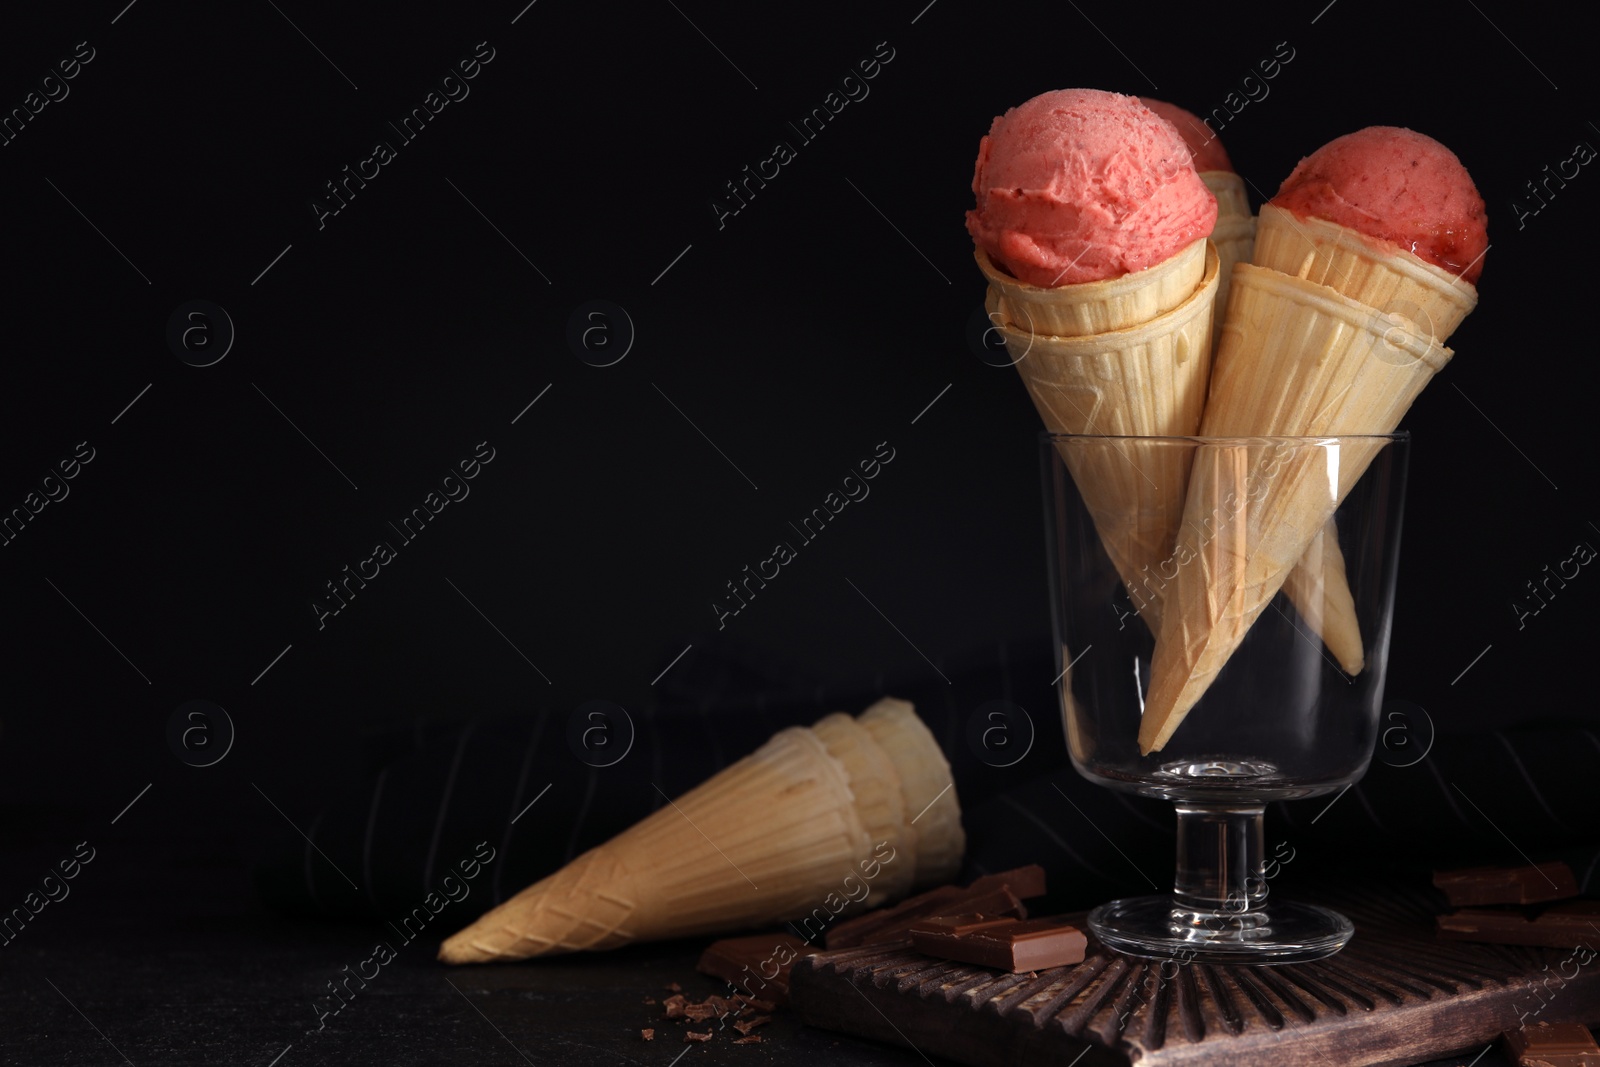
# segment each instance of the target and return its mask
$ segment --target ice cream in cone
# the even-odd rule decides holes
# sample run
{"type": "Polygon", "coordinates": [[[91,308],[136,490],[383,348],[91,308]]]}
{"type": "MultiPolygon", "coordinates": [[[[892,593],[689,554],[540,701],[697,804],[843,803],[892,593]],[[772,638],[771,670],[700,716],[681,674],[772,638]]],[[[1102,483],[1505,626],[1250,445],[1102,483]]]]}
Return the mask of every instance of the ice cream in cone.
{"type": "Polygon", "coordinates": [[[832,715],[813,728],[790,728],[777,733],[760,749],[662,807],[632,827],[498,906],[443,943],[438,956],[449,963],[484,962],[617,947],[631,942],[741,929],[811,915],[821,908],[833,915],[867,906],[873,890],[881,901],[903,894],[915,883],[919,852],[934,856],[943,877],[959,864],[964,844],[950,770],[936,742],[908,703],[885,701],[858,720],[832,715]],[[919,800],[933,809],[913,826],[906,802],[919,800]]]}
{"type": "MultiPolygon", "coordinates": [[[[1220,139],[1203,119],[1176,105],[1142,96],[1141,101],[1176,128],[1192,152],[1198,175],[1218,200],[1218,218],[1211,237],[1219,258],[1219,280],[1213,320],[1213,355],[1220,347],[1220,338],[1229,298],[1233,268],[1237,263],[1250,261],[1258,243],[1256,218],[1251,214],[1244,181],[1236,171],[1220,139]]],[[[1353,599],[1345,584],[1343,560],[1335,537],[1318,543],[1316,553],[1298,566],[1283,588],[1311,629],[1325,640],[1346,673],[1359,673],[1365,663],[1362,643],[1353,612],[1353,599]],[[1324,633],[1323,626],[1332,627],[1332,633],[1324,633]]]]}
{"type": "MultiPolygon", "coordinates": [[[[1412,317],[1371,305],[1299,274],[1249,264],[1239,266],[1201,432],[1208,436],[1295,436],[1388,434],[1450,354],[1437,333],[1412,317]]],[[[1269,469],[1257,464],[1243,472],[1210,456],[1196,457],[1179,545],[1204,565],[1181,568],[1163,596],[1163,614],[1139,738],[1144,754],[1163,747],[1306,552],[1329,535],[1329,519],[1380,448],[1377,442],[1348,441],[1326,450],[1292,449],[1292,458],[1269,469]],[[1218,511],[1238,526],[1239,552],[1218,554],[1213,548],[1218,511]],[[1220,505],[1230,499],[1243,502],[1231,510],[1220,505]]],[[[1414,269],[1422,261],[1449,275],[1437,306],[1472,306],[1474,280],[1487,243],[1482,201],[1457,158],[1441,145],[1411,131],[1375,127],[1333,142],[1298,166],[1273,202],[1292,214],[1312,204],[1358,234],[1373,268],[1323,271],[1325,280],[1345,280],[1368,297],[1378,293],[1380,270],[1424,285],[1433,272],[1414,269]],[[1457,281],[1470,292],[1455,301],[1457,281]]],[[[1301,262],[1354,262],[1347,242],[1341,251],[1304,255],[1301,262]]],[[[1336,600],[1324,599],[1324,636],[1342,610],[1336,600]]]]}
{"type": "Polygon", "coordinates": [[[1255,241],[1256,221],[1250,210],[1244,181],[1236,171],[1220,139],[1200,117],[1174,104],[1148,97],[1140,97],[1144,104],[1175,127],[1191,151],[1195,168],[1203,182],[1216,198],[1218,206],[1217,220],[1210,237],[1216,247],[1219,259],[1219,283],[1213,319],[1213,346],[1214,350],[1227,305],[1233,265],[1249,261],[1255,241]]]}
{"type": "MultiPolygon", "coordinates": [[[[1092,90],[1064,90],[1040,95],[999,117],[981,143],[973,184],[977,207],[966,217],[978,264],[989,285],[986,305],[1050,433],[1156,437],[1190,435],[1198,429],[1210,367],[1211,323],[1220,273],[1216,253],[1205,240],[1216,224],[1217,207],[1176,128],[1134,98],[1092,90]]],[[[1117,456],[1062,451],[1132,599],[1154,631],[1157,607],[1144,576],[1169,555],[1181,515],[1187,470],[1181,451],[1131,442],[1117,456]]]]}

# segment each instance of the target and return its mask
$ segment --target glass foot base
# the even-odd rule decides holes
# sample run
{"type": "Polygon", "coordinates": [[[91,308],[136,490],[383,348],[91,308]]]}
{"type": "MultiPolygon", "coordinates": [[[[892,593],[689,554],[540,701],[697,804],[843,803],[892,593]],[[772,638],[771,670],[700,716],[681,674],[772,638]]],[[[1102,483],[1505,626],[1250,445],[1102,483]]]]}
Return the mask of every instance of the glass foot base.
{"type": "Polygon", "coordinates": [[[1315,905],[1277,900],[1248,912],[1204,912],[1178,907],[1171,896],[1150,896],[1114,901],[1094,909],[1088,916],[1088,927],[1103,945],[1115,951],[1139,957],[1231,964],[1283,964],[1321,959],[1337,953],[1354,935],[1353,923],[1337,912],[1315,905]]]}

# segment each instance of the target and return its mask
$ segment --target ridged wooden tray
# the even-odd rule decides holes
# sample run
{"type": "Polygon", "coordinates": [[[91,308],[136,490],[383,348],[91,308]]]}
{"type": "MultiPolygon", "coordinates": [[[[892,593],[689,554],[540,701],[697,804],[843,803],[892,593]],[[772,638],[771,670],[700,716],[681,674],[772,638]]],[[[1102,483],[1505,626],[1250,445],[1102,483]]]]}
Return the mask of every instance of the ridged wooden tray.
{"type": "MultiPolygon", "coordinates": [[[[1345,1067],[1408,1064],[1485,1044],[1524,1021],[1592,1023],[1600,1019],[1600,959],[1571,951],[1436,941],[1433,931],[1435,900],[1424,892],[1365,891],[1317,897],[1344,912],[1357,924],[1356,936],[1343,952],[1325,961],[1270,967],[1162,963],[1123,956],[1093,943],[1082,964],[1015,976],[925,956],[902,944],[821,953],[797,961],[791,977],[791,1004],[807,1024],[904,1045],[978,1067],[1041,1064],[1082,1067],[1111,1064],[1277,1067],[1309,1063],[1345,1067]]],[[[1600,948],[1600,931],[1588,947],[1600,948]]]]}

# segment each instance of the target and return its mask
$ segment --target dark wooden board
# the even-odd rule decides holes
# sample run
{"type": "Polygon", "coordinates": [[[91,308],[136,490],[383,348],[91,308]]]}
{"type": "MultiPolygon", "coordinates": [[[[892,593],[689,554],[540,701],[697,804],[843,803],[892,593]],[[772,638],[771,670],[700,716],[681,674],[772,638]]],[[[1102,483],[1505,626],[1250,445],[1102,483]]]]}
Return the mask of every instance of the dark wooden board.
{"type": "Polygon", "coordinates": [[[1406,1064],[1484,1045],[1525,1021],[1593,1023],[1600,1019],[1600,961],[1563,950],[1437,942],[1432,931],[1435,897],[1387,890],[1320,895],[1355,921],[1357,934],[1347,949],[1327,961],[1270,967],[1163,964],[1116,954],[1092,942],[1084,963],[1020,976],[927,957],[902,944],[819,953],[797,962],[791,978],[792,1006],[811,1025],[909,1046],[978,1067],[1044,1064],[1085,1066],[1138,1064],[1142,1067],[1291,1067],[1296,1064],[1365,1067],[1406,1064]]]}

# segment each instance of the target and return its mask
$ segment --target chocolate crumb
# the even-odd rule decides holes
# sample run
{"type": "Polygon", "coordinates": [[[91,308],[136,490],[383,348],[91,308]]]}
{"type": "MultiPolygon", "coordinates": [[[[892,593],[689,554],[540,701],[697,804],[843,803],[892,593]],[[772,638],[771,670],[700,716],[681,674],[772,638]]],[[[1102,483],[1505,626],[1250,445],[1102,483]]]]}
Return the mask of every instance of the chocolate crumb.
{"type": "Polygon", "coordinates": [[[731,1043],[741,1045],[759,1043],[763,1042],[763,1038],[759,1035],[753,1035],[736,1039],[731,1043]]]}
{"type": "Polygon", "coordinates": [[[667,984],[665,988],[674,993],[680,993],[682,989],[681,985],[675,981],[674,981],[667,984]]]}
{"type": "Polygon", "coordinates": [[[645,1041],[653,1041],[655,1034],[655,1030],[652,1028],[644,1028],[640,1030],[641,1039],[645,1041]]]}
{"type": "Polygon", "coordinates": [[[736,994],[734,999],[743,1002],[747,1007],[757,1011],[770,1013],[775,1010],[776,1005],[772,1002],[742,994],[736,994]]]}
{"type": "Polygon", "coordinates": [[[690,1031],[686,1031],[684,1037],[684,1043],[706,1043],[711,1041],[714,1036],[712,1032],[700,1033],[690,1031]]]}
{"type": "Polygon", "coordinates": [[[643,998],[643,1003],[647,1005],[654,1005],[658,1003],[657,998],[648,997],[643,998]]]}

